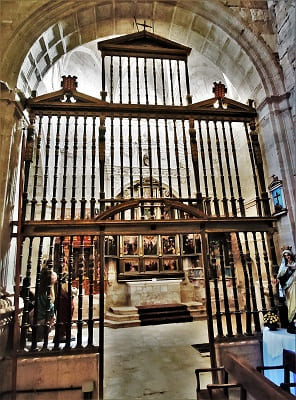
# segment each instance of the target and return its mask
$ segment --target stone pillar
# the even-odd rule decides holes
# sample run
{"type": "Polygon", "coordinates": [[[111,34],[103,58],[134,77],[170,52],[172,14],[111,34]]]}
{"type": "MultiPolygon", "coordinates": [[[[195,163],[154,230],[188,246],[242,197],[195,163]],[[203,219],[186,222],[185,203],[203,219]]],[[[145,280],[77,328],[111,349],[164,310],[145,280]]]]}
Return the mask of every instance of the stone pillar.
{"type": "Polygon", "coordinates": [[[11,226],[12,214],[15,203],[16,186],[18,179],[18,168],[20,151],[21,137],[21,124],[22,108],[19,103],[15,100],[15,91],[9,89],[5,83],[0,82],[0,141],[1,145],[0,160],[0,246],[0,286],[6,288],[8,281],[8,266],[11,231],[11,226]]]}

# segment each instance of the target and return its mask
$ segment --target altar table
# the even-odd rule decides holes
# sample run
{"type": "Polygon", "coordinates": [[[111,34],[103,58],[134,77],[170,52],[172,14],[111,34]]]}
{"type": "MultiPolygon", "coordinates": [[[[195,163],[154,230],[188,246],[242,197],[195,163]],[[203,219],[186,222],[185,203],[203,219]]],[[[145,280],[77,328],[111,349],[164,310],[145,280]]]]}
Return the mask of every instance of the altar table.
{"type": "MultiPolygon", "coordinates": [[[[264,366],[271,366],[282,365],[283,361],[283,349],[290,350],[296,352],[296,335],[287,333],[286,329],[277,329],[276,331],[272,331],[267,327],[263,327],[263,358],[264,366]]],[[[284,380],[284,373],[282,368],[277,370],[268,370],[264,371],[264,375],[270,380],[274,382],[278,387],[284,380]]],[[[290,377],[291,382],[296,381],[296,374],[290,377]]],[[[296,394],[296,388],[292,388],[291,392],[296,394]]]]}

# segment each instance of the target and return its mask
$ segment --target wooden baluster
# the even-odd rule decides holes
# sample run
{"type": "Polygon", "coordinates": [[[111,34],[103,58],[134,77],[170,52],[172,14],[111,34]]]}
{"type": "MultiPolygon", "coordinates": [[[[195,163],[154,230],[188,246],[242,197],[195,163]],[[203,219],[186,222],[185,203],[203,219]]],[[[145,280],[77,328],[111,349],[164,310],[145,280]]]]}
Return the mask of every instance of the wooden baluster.
{"type": "Polygon", "coordinates": [[[213,368],[217,366],[214,343],[215,341],[214,335],[213,316],[212,304],[211,299],[210,276],[209,274],[210,268],[209,250],[208,249],[209,245],[208,234],[207,235],[203,229],[200,233],[201,239],[201,244],[203,264],[204,279],[205,283],[206,304],[208,335],[209,342],[210,346],[211,362],[211,367],[213,368]]]}
{"type": "Polygon", "coordinates": [[[170,81],[171,97],[172,105],[174,105],[174,96],[173,81],[173,76],[172,69],[171,60],[168,60],[169,64],[170,77],[170,81]]]}
{"type": "Polygon", "coordinates": [[[209,128],[209,122],[207,121],[206,120],[207,138],[207,143],[208,151],[210,166],[211,180],[212,184],[213,196],[213,200],[214,208],[216,216],[220,217],[219,202],[219,201],[217,197],[217,193],[215,179],[215,173],[214,169],[212,151],[211,138],[209,128]]]}
{"type": "Polygon", "coordinates": [[[220,178],[222,190],[222,196],[223,196],[222,200],[224,215],[229,218],[228,201],[226,195],[225,181],[221,153],[221,149],[219,136],[217,127],[217,123],[218,122],[214,121],[214,125],[216,140],[216,147],[217,151],[219,168],[220,174],[220,178]]]}
{"type": "MultiPolygon", "coordinates": [[[[103,232],[100,232],[99,241],[100,268],[100,289],[99,302],[100,306],[99,313],[99,382],[104,382],[104,329],[105,301],[104,297],[105,291],[104,285],[105,265],[104,242],[105,237],[103,232]]],[[[104,398],[103,389],[103,383],[99,387],[99,398],[100,400],[104,398]]]]}
{"type": "Polygon", "coordinates": [[[199,120],[198,119],[199,133],[200,151],[202,163],[203,171],[203,175],[205,190],[206,199],[205,200],[206,211],[207,215],[211,215],[211,206],[210,202],[209,191],[207,173],[206,163],[204,146],[202,132],[201,125],[201,121],[199,120]]]}
{"type": "Polygon", "coordinates": [[[66,197],[67,177],[68,159],[69,139],[69,120],[70,118],[67,114],[66,119],[66,128],[64,146],[64,154],[63,175],[62,191],[61,208],[61,220],[65,219],[65,210],[67,201],[66,197]]]}
{"type": "MultiPolygon", "coordinates": [[[[187,191],[187,195],[190,199],[191,195],[191,191],[190,174],[189,168],[188,149],[188,145],[186,135],[185,125],[184,120],[182,120],[182,124],[183,140],[184,156],[186,173],[187,191]]],[[[179,67],[179,64],[178,65],[179,67]]]]}
{"type": "Polygon", "coordinates": [[[245,245],[246,251],[246,258],[248,270],[249,278],[251,293],[253,308],[252,312],[254,320],[256,333],[261,331],[259,316],[259,313],[257,305],[257,301],[256,297],[252,268],[252,261],[250,255],[250,251],[249,247],[248,240],[247,232],[244,232],[245,245]]]}
{"type": "MultiPolygon", "coordinates": [[[[261,232],[261,236],[263,249],[263,254],[265,269],[266,274],[268,283],[268,287],[269,301],[272,309],[276,308],[275,307],[274,297],[270,271],[270,266],[267,249],[264,233],[265,232],[261,232]]],[[[267,233],[269,241],[271,258],[272,260],[273,269],[272,273],[274,277],[276,272],[278,268],[276,256],[275,251],[274,243],[273,239],[272,234],[267,233]]]]}
{"type": "Polygon", "coordinates": [[[151,135],[150,124],[150,120],[146,118],[147,130],[148,136],[147,134],[148,142],[148,152],[149,168],[149,172],[150,190],[150,197],[153,197],[153,181],[152,162],[152,158],[151,145],[152,147],[151,140],[151,135]]]}
{"type": "Polygon", "coordinates": [[[125,197],[124,196],[124,164],[123,166],[124,160],[124,152],[123,133],[123,122],[121,117],[120,119],[120,190],[121,198],[125,197]]]}
{"type": "MultiPolygon", "coordinates": [[[[133,152],[132,133],[132,120],[133,119],[129,118],[129,161],[129,166],[130,184],[130,197],[132,198],[134,197],[134,193],[133,174],[133,152]]],[[[134,209],[131,209],[131,218],[134,219],[134,209]]]]}
{"type": "Polygon", "coordinates": [[[38,318],[39,297],[40,283],[40,273],[42,264],[43,244],[43,237],[40,237],[40,239],[38,251],[37,268],[36,272],[35,293],[34,311],[33,315],[32,336],[32,340],[31,351],[35,351],[38,349],[37,346],[37,330],[39,329],[38,318]]]}
{"type": "MultiPolygon", "coordinates": [[[[148,139],[148,149],[149,169],[149,178],[150,194],[151,199],[153,196],[153,178],[152,159],[152,143],[151,138],[150,121],[148,118],[146,121],[147,125],[148,139]]],[[[154,218],[154,206],[152,205],[151,204],[150,211],[151,218],[154,218]]]]}
{"type": "Polygon", "coordinates": [[[82,168],[82,196],[80,202],[81,203],[80,210],[80,218],[83,219],[85,218],[86,202],[85,193],[86,195],[86,163],[87,137],[87,118],[88,117],[84,116],[83,138],[83,149],[82,153],[83,157],[82,168]]]}
{"type": "Polygon", "coordinates": [[[260,258],[259,249],[258,251],[257,237],[256,232],[252,232],[254,244],[255,252],[255,258],[259,283],[260,295],[261,299],[262,311],[267,311],[265,299],[263,282],[262,277],[262,272],[260,258]]]}
{"type": "Polygon", "coordinates": [[[69,246],[68,265],[68,280],[67,284],[68,288],[68,297],[67,312],[68,316],[66,328],[66,340],[65,349],[70,349],[71,347],[70,342],[71,344],[71,332],[72,322],[71,322],[73,310],[72,312],[72,288],[73,266],[73,236],[70,236],[69,246]]]}
{"type": "Polygon", "coordinates": [[[238,295],[237,288],[237,280],[236,273],[234,265],[234,260],[233,256],[231,238],[231,234],[226,234],[226,238],[228,247],[229,265],[231,270],[231,274],[232,284],[234,303],[235,310],[236,326],[236,330],[238,335],[242,335],[243,333],[242,328],[241,313],[239,305],[238,295]]]}
{"type": "Polygon", "coordinates": [[[227,170],[229,187],[231,196],[230,201],[232,213],[232,216],[237,216],[236,204],[236,200],[234,196],[234,192],[232,179],[230,163],[230,159],[226,134],[224,121],[221,121],[222,126],[223,138],[224,150],[224,154],[227,170]]]}
{"type": "Polygon", "coordinates": [[[94,327],[93,312],[93,304],[94,282],[94,261],[95,263],[94,254],[94,238],[95,237],[91,236],[91,251],[89,259],[89,305],[88,320],[87,325],[88,323],[88,347],[93,347],[93,331],[94,327]]]}
{"type": "Polygon", "coordinates": [[[32,163],[33,159],[34,146],[35,132],[35,116],[31,111],[29,115],[30,123],[27,128],[27,134],[25,148],[23,155],[24,167],[23,172],[24,176],[23,179],[22,202],[22,220],[26,219],[27,208],[28,202],[28,186],[30,174],[30,167],[32,163]]]}
{"type": "Polygon", "coordinates": [[[119,56],[119,102],[121,105],[122,101],[122,57],[119,56]]]}
{"type": "Polygon", "coordinates": [[[249,153],[252,170],[253,181],[254,185],[255,192],[256,198],[255,196],[258,216],[262,216],[262,211],[261,202],[259,194],[259,190],[258,186],[256,170],[255,165],[254,157],[252,149],[250,137],[248,131],[247,123],[246,122],[244,123],[247,142],[249,153]]]}
{"type": "Polygon", "coordinates": [[[154,99],[154,104],[156,105],[158,104],[157,95],[157,89],[156,74],[155,61],[154,57],[152,61],[153,63],[153,77],[154,97],[155,101],[154,99]]]}
{"type": "Polygon", "coordinates": [[[144,78],[145,88],[145,92],[146,104],[149,104],[148,91],[147,73],[147,60],[148,59],[144,58],[144,78]]]}
{"type": "Polygon", "coordinates": [[[111,198],[114,199],[114,119],[115,118],[111,117],[111,167],[111,175],[110,179],[111,191],[111,198]]]}
{"type": "Polygon", "coordinates": [[[160,197],[163,197],[163,192],[162,175],[161,156],[161,152],[160,147],[161,149],[160,138],[159,125],[159,121],[160,120],[156,119],[156,143],[157,151],[158,169],[158,177],[159,185],[160,197]]]}
{"type": "Polygon", "coordinates": [[[110,59],[110,102],[113,103],[113,89],[114,83],[113,85],[114,80],[113,73],[114,73],[113,60],[113,56],[111,56],[110,59]]]}
{"type": "Polygon", "coordinates": [[[179,99],[181,107],[183,105],[182,100],[181,82],[180,75],[180,60],[177,60],[177,71],[178,83],[179,99]]]}
{"type": "Polygon", "coordinates": [[[246,264],[246,259],[243,250],[239,234],[237,231],[236,235],[240,256],[241,261],[243,270],[245,287],[246,291],[245,299],[246,301],[246,308],[245,306],[246,314],[246,333],[244,333],[248,336],[252,336],[251,321],[251,311],[250,292],[249,279],[246,264]]]}
{"type": "Polygon", "coordinates": [[[55,145],[55,158],[54,163],[53,184],[53,190],[51,204],[52,204],[51,211],[51,219],[53,220],[55,219],[56,211],[56,206],[57,202],[56,195],[57,190],[58,170],[59,163],[60,145],[60,121],[61,117],[62,116],[58,115],[57,120],[56,138],[55,145]]]}
{"type": "Polygon", "coordinates": [[[105,56],[102,56],[102,74],[101,72],[102,78],[102,90],[100,94],[101,94],[101,99],[104,101],[106,101],[107,91],[106,93],[105,84],[105,78],[106,80],[105,71],[105,56]]]}
{"type": "Polygon", "coordinates": [[[105,207],[105,204],[103,200],[105,199],[105,179],[104,181],[105,175],[105,140],[106,132],[105,121],[105,117],[101,115],[100,119],[99,134],[99,157],[100,189],[100,212],[104,211],[105,207]]]}
{"type": "Polygon", "coordinates": [[[133,119],[129,118],[129,158],[129,166],[130,184],[130,195],[132,199],[134,196],[133,176],[133,152],[132,133],[132,120],[133,119]]]}
{"type": "Polygon", "coordinates": [[[187,96],[186,96],[188,104],[191,104],[192,102],[192,100],[190,92],[190,83],[189,79],[188,64],[186,59],[185,64],[185,70],[186,82],[187,96]]]}
{"type": "Polygon", "coordinates": [[[80,236],[80,250],[79,265],[78,276],[79,280],[78,295],[78,310],[77,331],[77,348],[81,348],[82,346],[82,340],[83,318],[83,289],[84,269],[85,265],[84,250],[84,236],[80,236]]]}
{"type": "Polygon", "coordinates": [[[54,345],[54,350],[58,350],[59,348],[60,341],[61,337],[61,333],[63,330],[64,321],[62,321],[61,301],[62,283],[63,270],[64,262],[64,244],[63,246],[64,237],[60,237],[59,240],[59,263],[57,277],[58,275],[57,286],[57,292],[55,304],[56,316],[55,332],[54,345]]]}
{"type": "Polygon", "coordinates": [[[91,175],[91,193],[90,208],[91,206],[90,215],[92,220],[95,216],[95,206],[96,202],[95,195],[95,180],[96,174],[95,170],[96,150],[96,117],[93,117],[92,141],[92,150],[91,175]]]}
{"type": "Polygon", "coordinates": [[[253,151],[254,159],[258,174],[258,179],[260,184],[262,204],[263,204],[264,216],[270,216],[271,214],[269,200],[269,196],[266,190],[265,180],[262,156],[259,141],[258,134],[256,131],[256,125],[255,120],[249,124],[250,128],[250,134],[251,143],[253,151]]]}
{"type": "Polygon", "coordinates": [[[169,196],[172,197],[172,181],[171,172],[170,153],[169,141],[168,126],[166,118],[165,120],[165,133],[166,149],[167,163],[168,173],[169,191],[169,196]]]}
{"type": "Polygon", "coordinates": [[[178,141],[176,124],[176,120],[173,120],[174,134],[174,139],[175,155],[177,171],[177,176],[178,190],[178,194],[181,199],[182,196],[182,189],[180,171],[180,163],[178,147],[178,141]]]}
{"type": "Polygon", "coordinates": [[[29,314],[29,295],[31,283],[31,279],[32,259],[32,251],[33,237],[30,237],[29,242],[29,246],[27,262],[26,277],[28,281],[26,286],[24,287],[23,285],[23,290],[21,291],[25,294],[24,299],[24,303],[22,319],[21,328],[20,345],[21,349],[24,349],[26,342],[26,338],[28,329],[30,325],[29,314]]]}
{"type": "Polygon", "coordinates": [[[242,193],[241,188],[240,179],[238,167],[236,152],[235,144],[232,127],[230,120],[229,122],[229,126],[231,141],[231,146],[233,159],[235,171],[237,187],[239,198],[238,200],[240,209],[241,216],[245,216],[245,213],[244,200],[242,197],[242,193]]]}
{"type": "Polygon", "coordinates": [[[140,104],[140,97],[139,80],[139,60],[137,56],[136,59],[136,81],[137,97],[137,103],[140,104]]]}
{"type": "Polygon", "coordinates": [[[223,245],[222,241],[219,241],[219,250],[220,264],[221,272],[222,284],[223,294],[224,306],[226,322],[227,330],[227,335],[225,336],[232,337],[233,335],[232,324],[231,319],[231,315],[229,305],[227,286],[225,274],[225,267],[224,254],[223,245]]]}
{"type": "MultiPolygon", "coordinates": [[[[143,184],[143,154],[142,149],[141,130],[141,120],[139,117],[138,122],[138,135],[139,153],[139,166],[140,180],[139,178],[140,186],[140,198],[142,198],[144,197],[143,184]]],[[[144,207],[141,207],[141,218],[144,218],[144,207]]]]}
{"type": "Polygon", "coordinates": [[[219,279],[217,269],[218,271],[218,267],[216,262],[216,258],[212,257],[214,258],[211,258],[211,267],[213,275],[214,291],[215,302],[216,308],[216,314],[215,312],[217,327],[218,337],[222,337],[224,336],[222,322],[222,316],[220,304],[219,283],[219,279]]]}
{"type": "Polygon", "coordinates": [[[41,201],[42,206],[41,209],[41,220],[44,220],[46,216],[47,197],[47,193],[48,173],[49,153],[50,151],[50,135],[51,121],[52,115],[48,116],[47,134],[46,141],[45,162],[44,172],[43,183],[43,197],[41,201]]]}
{"type": "Polygon", "coordinates": [[[76,180],[77,164],[77,160],[78,140],[78,116],[75,116],[74,129],[73,151],[73,157],[72,178],[72,188],[71,209],[71,219],[75,219],[75,210],[77,201],[76,198],[76,180]]]}
{"type": "Polygon", "coordinates": [[[50,308],[50,304],[53,300],[51,296],[52,290],[51,275],[53,271],[53,255],[54,237],[50,237],[49,257],[47,262],[48,280],[48,285],[46,293],[47,295],[47,304],[46,315],[44,324],[43,328],[44,336],[43,335],[44,340],[42,350],[44,351],[48,349],[48,337],[50,329],[51,317],[50,308]]]}
{"type": "Polygon", "coordinates": [[[194,125],[194,119],[190,117],[189,122],[189,131],[190,139],[191,151],[192,159],[194,174],[194,178],[196,189],[196,194],[197,206],[199,210],[203,210],[202,197],[200,190],[199,168],[198,151],[197,147],[196,132],[194,125]]]}
{"type": "Polygon", "coordinates": [[[128,63],[128,103],[131,104],[131,76],[130,61],[130,57],[127,57],[128,63]]]}
{"type": "Polygon", "coordinates": [[[163,59],[161,59],[161,76],[162,88],[163,104],[164,105],[166,104],[165,93],[165,87],[164,76],[164,72],[163,59]]]}
{"type": "Polygon", "coordinates": [[[35,218],[35,213],[37,201],[36,197],[37,191],[38,176],[40,155],[41,142],[42,124],[42,115],[40,115],[39,118],[38,134],[37,139],[36,149],[35,166],[32,197],[31,204],[31,214],[30,219],[33,221],[35,218]]]}

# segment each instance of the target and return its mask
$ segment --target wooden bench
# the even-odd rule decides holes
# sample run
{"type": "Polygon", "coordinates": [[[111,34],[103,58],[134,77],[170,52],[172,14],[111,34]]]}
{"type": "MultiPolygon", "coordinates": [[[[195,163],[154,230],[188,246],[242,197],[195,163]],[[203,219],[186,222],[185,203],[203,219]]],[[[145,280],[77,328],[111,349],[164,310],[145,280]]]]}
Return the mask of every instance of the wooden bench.
{"type": "Polygon", "coordinates": [[[283,369],[284,371],[284,382],[280,383],[280,387],[290,393],[290,388],[292,387],[296,387],[296,383],[294,382],[290,382],[290,372],[296,374],[296,352],[291,351],[289,350],[283,349],[283,363],[282,365],[274,366],[260,366],[256,368],[259,372],[263,372],[265,370],[283,369]]]}
{"type": "Polygon", "coordinates": [[[197,387],[196,391],[198,400],[223,400],[227,399],[246,400],[249,394],[253,399],[276,400],[295,400],[295,397],[283,390],[265,377],[243,359],[229,352],[225,352],[223,356],[224,365],[215,369],[210,368],[196,369],[197,387]],[[220,374],[219,383],[208,384],[206,389],[200,389],[200,373],[208,372],[220,374]],[[230,376],[233,383],[228,383],[228,376],[230,376]]]}

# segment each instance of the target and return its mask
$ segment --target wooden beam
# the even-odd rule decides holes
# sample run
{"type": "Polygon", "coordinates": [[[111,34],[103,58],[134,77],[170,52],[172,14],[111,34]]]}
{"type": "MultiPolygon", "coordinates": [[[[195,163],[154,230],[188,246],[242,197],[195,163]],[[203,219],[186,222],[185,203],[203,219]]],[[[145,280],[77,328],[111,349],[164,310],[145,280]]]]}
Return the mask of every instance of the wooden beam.
{"type": "Polygon", "coordinates": [[[33,236],[40,237],[82,235],[98,235],[102,230],[107,235],[117,235],[124,234],[128,235],[137,234],[164,234],[173,233],[177,234],[197,232],[202,229],[206,232],[273,232],[273,226],[274,218],[258,218],[254,217],[246,218],[222,218],[201,218],[170,220],[112,220],[64,220],[42,221],[29,221],[23,223],[23,237],[29,237],[33,236]]]}

